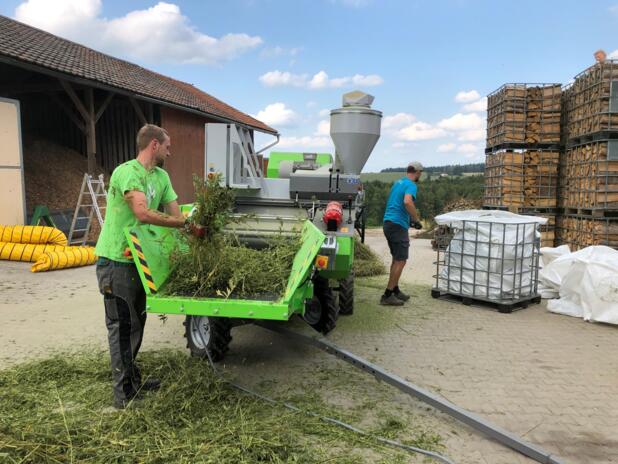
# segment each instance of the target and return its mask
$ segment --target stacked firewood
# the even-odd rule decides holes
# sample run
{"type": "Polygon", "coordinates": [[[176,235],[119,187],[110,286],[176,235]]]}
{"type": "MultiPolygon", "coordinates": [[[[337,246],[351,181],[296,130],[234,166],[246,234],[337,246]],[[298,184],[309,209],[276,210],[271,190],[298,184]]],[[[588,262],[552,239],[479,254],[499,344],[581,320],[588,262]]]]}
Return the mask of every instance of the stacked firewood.
{"type": "Polygon", "coordinates": [[[555,150],[534,149],[521,151],[505,150],[490,154],[486,157],[485,178],[485,205],[501,207],[508,209],[529,208],[555,208],[557,199],[559,152],[555,150]]]}
{"type": "Polygon", "coordinates": [[[608,148],[618,141],[598,141],[575,146],[567,149],[565,154],[563,184],[561,204],[564,208],[582,209],[618,209],[618,160],[608,155],[608,148]]]}
{"type": "Polygon", "coordinates": [[[568,244],[572,250],[577,250],[588,246],[597,245],[604,245],[616,248],[618,245],[618,222],[608,218],[596,218],[581,216],[570,215],[558,217],[557,222],[557,240],[559,244],[568,244]]]}
{"type": "Polygon", "coordinates": [[[569,138],[579,137],[602,131],[618,130],[618,61],[612,60],[602,63],[598,63],[578,75],[568,90],[569,94],[566,100],[566,114],[567,124],[566,128],[569,138]]]}
{"type": "Polygon", "coordinates": [[[491,148],[507,143],[550,144],[560,143],[561,93],[561,86],[557,84],[507,84],[488,96],[487,137],[487,147],[491,148]]]}

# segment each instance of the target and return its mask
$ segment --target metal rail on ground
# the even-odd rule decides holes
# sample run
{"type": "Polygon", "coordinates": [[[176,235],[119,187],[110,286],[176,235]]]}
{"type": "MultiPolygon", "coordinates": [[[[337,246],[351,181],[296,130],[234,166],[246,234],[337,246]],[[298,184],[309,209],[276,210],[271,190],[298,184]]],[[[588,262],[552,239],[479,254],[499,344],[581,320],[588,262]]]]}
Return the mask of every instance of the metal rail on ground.
{"type": "Polygon", "coordinates": [[[521,438],[450,402],[385,370],[378,366],[344,349],[338,347],[326,339],[308,336],[291,331],[279,325],[260,321],[257,325],[297,342],[312,346],[336,357],[372,375],[377,379],[385,382],[449,415],[471,427],[487,435],[502,444],[542,464],[566,464],[560,458],[535,445],[525,441],[521,438]]]}

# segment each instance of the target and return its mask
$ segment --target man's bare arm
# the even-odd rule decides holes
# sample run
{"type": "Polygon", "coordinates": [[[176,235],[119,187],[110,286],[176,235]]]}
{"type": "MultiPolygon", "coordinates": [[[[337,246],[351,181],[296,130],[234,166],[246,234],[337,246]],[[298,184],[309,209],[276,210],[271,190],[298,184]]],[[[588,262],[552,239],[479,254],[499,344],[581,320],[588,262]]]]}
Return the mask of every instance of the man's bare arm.
{"type": "Polygon", "coordinates": [[[183,216],[180,210],[180,208],[177,201],[175,200],[173,201],[168,203],[164,205],[166,213],[171,216],[175,217],[179,217],[183,216]]]}
{"type": "Polygon", "coordinates": [[[411,194],[405,194],[404,199],[404,205],[408,213],[414,222],[420,222],[418,214],[411,194]]]}
{"type": "MultiPolygon", "coordinates": [[[[133,190],[125,193],[124,197],[137,219],[142,223],[170,227],[183,227],[185,220],[180,214],[177,216],[163,213],[148,208],[146,195],[142,192],[133,190]]],[[[177,203],[175,208],[178,208],[177,203]]]]}

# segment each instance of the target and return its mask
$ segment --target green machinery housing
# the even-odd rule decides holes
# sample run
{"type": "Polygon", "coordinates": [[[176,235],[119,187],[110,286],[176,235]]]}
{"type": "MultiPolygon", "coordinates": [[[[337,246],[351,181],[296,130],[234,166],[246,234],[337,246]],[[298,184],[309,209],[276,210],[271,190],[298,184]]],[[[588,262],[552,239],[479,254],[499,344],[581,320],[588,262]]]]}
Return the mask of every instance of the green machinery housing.
{"type": "MultiPolygon", "coordinates": [[[[342,107],[331,111],[330,134],[335,146],[335,156],[325,153],[287,152],[271,152],[267,167],[262,161],[262,150],[254,150],[254,136],[250,129],[235,124],[217,123],[206,124],[206,175],[218,174],[223,186],[234,190],[235,202],[231,222],[225,232],[232,234],[245,246],[261,246],[273,235],[301,235],[301,246],[294,260],[285,295],[275,301],[244,300],[229,298],[190,298],[165,296],[165,282],[170,272],[169,253],[180,246],[178,231],[142,225],[126,231],[129,245],[147,293],[147,312],[185,316],[187,345],[192,354],[199,356],[209,355],[216,360],[222,358],[231,340],[231,327],[257,319],[286,321],[294,315],[299,315],[315,329],[325,334],[334,329],[339,314],[352,315],[354,304],[354,276],[352,272],[355,230],[362,221],[364,202],[360,173],[379,138],[382,113],[371,108],[373,97],[361,92],[344,94],[342,107]]],[[[185,205],[182,211],[189,212],[192,205],[185,205]]]]}

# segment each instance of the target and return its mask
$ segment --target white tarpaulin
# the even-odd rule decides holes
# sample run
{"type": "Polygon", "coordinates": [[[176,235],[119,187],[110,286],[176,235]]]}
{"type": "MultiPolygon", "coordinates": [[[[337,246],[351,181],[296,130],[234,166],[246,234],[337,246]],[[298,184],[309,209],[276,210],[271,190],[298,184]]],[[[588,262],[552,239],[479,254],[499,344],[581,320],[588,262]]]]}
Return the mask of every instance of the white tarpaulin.
{"type": "Polygon", "coordinates": [[[540,249],[541,257],[539,265],[538,290],[542,298],[547,299],[558,298],[560,283],[566,270],[564,264],[550,266],[551,263],[563,255],[570,254],[570,250],[567,244],[555,248],[549,247],[544,247],[540,249]]]}
{"type": "MultiPolygon", "coordinates": [[[[558,290],[560,298],[548,300],[548,311],[578,317],[593,321],[618,324],[618,251],[605,246],[591,246],[573,253],[564,253],[560,252],[560,256],[551,261],[540,271],[539,280],[545,285],[558,290]]],[[[549,249],[543,252],[553,253],[555,249],[549,249]]]]}
{"type": "Polygon", "coordinates": [[[538,252],[538,225],[547,223],[547,218],[519,215],[505,211],[491,210],[468,210],[452,212],[440,215],[435,218],[437,224],[447,225],[456,231],[444,255],[444,264],[439,274],[438,289],[449,293],[494,299],[518,298],[529,295],[534,292],[534,283],[538,252]]]}

